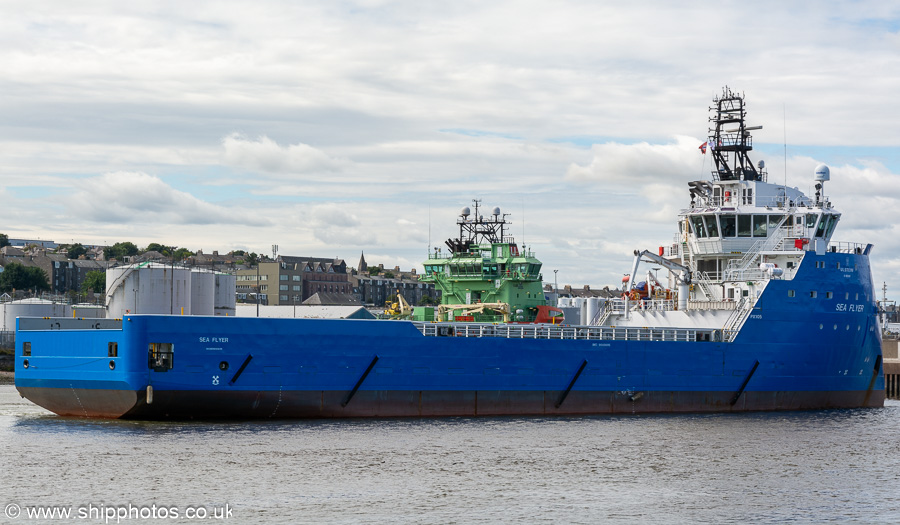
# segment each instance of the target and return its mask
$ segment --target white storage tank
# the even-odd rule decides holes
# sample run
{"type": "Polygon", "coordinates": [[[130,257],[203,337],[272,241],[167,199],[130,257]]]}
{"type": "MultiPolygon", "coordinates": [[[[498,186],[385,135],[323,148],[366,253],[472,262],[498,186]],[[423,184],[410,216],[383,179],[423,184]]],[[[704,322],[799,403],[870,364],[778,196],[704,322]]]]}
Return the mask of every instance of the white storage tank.
{"type": "Polygon", "coordinates": [[[210,271],[195,269],[191,273],[191,290],[190,315],[214,315],[214,308],[216,288],[215,278],[215,274],[210,271]]]}
{"type": "Polygon", "coordinates": [[[66,317],[83,318],[106,318],[106,309],[103,305],[93,304],[75,304],[68,307],[69,313],[66,317]]]}
{"type": "Polygon", "coordinates": [[[215,273],[215,291],[214,314],[218,316],[236,316],[236,276],[227,274],[215,273]]]}
{"type": "Polygon", "coordinates": [[[106,298],[108,309],[107,318],[121,318],[129,314],[164,314],[191,315],[191,270],[154,263],[142,263],[135,266],[118,267],[107,269],[107,287],[106,298]]]}
{"type": "Polygon", "coordinates": [[[585,324],[588,324],[594,321],[597,317],[599,313],[600,305],[600,298],[596,297],[591,297],[586,299],[586,305],[585,324]]]}
{"type": "Polygon", "coordinates": [[[68,317],[67,305],[63,303],[56,303],[45,299],[35,298],[25,299],[7,302],[0,304],[0,309],[2,309],[2,318],[3,322],[2,331],[14,331],[16,327],[16,317],[68,317]]]}

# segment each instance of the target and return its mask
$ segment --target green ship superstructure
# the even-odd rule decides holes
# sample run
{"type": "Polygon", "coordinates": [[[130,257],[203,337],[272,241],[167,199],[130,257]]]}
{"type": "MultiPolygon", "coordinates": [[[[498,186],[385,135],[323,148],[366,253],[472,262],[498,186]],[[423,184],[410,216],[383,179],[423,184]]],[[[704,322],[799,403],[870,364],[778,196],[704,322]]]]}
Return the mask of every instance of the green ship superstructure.
{"type": "MultiPolygon", "coordinates": [[[[500,208],[494,208],[488,217],[481,216],[480,201],[474,200],[474,212],[468,207],[463,208],[458,219],[459,237],[445,241],[448,252],[436,247],[424,263],[425,273],[419,280],[433,283],[442,293],[437,320],[444,321],[500,322],[517,322],[532,323],[538,320],[539,307],[547,307],[542,287],[541,262],[523,246],[520,250],[513,237],[507,233],[507,214],[501,214],[500,208]]],[[[415,317],[428,317],[427,311],[420,311],[415,317]]]]}

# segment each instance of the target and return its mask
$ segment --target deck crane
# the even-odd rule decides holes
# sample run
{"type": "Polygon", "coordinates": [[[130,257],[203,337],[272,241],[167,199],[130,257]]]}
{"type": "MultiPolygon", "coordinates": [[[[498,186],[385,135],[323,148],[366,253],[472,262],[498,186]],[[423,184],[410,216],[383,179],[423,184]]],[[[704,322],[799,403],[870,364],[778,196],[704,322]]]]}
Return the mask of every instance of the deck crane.
{"type": "Polygon", "coordinates": [[[635,282],[639,264],[644,257],[649,262],[659,264],[669,270],[669,272],[675,276],[678,287],[678,310],[685,310],[687,307],[687,303],[690,285],[692,284],[692,271],[687,267],[669,260],[661,256],[647,250],[642,251],[634,250],[635,257],[631,275],[628,282],[625,292],[627,294],[631,292],[635,282]]]}

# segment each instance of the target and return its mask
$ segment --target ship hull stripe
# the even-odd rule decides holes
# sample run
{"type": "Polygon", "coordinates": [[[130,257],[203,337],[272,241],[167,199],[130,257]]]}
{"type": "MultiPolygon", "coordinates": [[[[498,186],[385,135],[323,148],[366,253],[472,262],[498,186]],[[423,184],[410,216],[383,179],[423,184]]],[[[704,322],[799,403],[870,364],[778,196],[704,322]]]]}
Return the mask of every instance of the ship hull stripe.
{"type": "Polygon", "coordinates": [[[530,416],[707,412],[733,412],[865,407],[881,407],[884,401],[884,393],[880,391],[745,391],[735,405],[730,404],[733,393],[689,391],[571,391],[562,407],[556,408],[555,403],[562,391],[428,391],[362,390],[357,392],[351,404],[340,406],[347,391],[261,391],[179,390],[155,391],[152,402],[148,405],[145,390],[104,390],[73,388],[19,387],[20,392],[38,405],[63,416],[135,419],[254,419],[364,417],[462,417],[515,415],[530,416]]]}

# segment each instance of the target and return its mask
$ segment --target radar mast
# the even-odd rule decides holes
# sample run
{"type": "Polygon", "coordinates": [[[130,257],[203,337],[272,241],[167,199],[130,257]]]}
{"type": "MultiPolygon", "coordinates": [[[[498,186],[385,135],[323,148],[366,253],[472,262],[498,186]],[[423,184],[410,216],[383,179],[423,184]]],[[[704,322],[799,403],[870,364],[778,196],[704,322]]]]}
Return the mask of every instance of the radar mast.
{"type": "Polygon", "coordinates": [[[714,161],[713,179],[724,181],[730,180],[767,181],[763,162],[755,168],[747,153],[752,150],[752,137],[749,132],[763,128],[760,126],[746,127],[745,120],[746,112],[743,94],[734,93],[726,85],[721,96],[713,99],[715,106],[711,107],[709,145],[714,161]]]}
{"type": "Polygon", "coordinates": [[[501,214],[500,207],[495,207],[492,211],[492,215],[486,218],[480,213],[481,201],[475,198],[473,202],[474,212],[468,207],[463,208],[457,221],[460,233],[458,239],[448,239],[445,243],[450,249],[452,253],[464,253],[470,251],[471,246],[481,244],[490,244],[504,242],[505,236],[505,225],[510,224],[506,220],[507,214],[501,214]]]}

